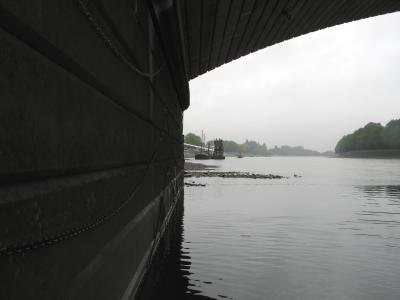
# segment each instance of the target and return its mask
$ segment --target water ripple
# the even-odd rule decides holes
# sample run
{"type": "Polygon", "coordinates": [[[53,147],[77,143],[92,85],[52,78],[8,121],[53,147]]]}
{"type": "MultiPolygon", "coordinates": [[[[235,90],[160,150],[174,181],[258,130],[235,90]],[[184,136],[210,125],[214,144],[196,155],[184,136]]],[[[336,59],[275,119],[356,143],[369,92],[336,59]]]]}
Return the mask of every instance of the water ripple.
{"type": "MultiPolygon", "coordinates": [[[[393,174],[400,174],[400,160],[394,160],[384,164],[366,160],[320,160],[290,159],[291,166],[285,165],[286,161],[255,157],[252,165],[245,170],[260,172],[260,168],[276,173],[290,172],[291,168],[304,175],[303,180],[274,183],[260,184],[245,180],[227,181],[210,179],[204,188],[191,188],[186,195],[182,248],[176,254],[179,262],[175,267],[183,284],[174,284],[175,277],[168,273],[164,277],[166,286],[177,286],[181,288],[180,299],[242,299],[246,300],[271,299],[368,299],[400,299],[400,185],[396,185],[393,174]],[[381,174],[377,178],[370,174],[381,174]]],[[[226,160],[220,170],[229,170],[229,163],[245,163],[226,160]]],[[[156,299],[169,299],[165,291],[156,299]]]]}

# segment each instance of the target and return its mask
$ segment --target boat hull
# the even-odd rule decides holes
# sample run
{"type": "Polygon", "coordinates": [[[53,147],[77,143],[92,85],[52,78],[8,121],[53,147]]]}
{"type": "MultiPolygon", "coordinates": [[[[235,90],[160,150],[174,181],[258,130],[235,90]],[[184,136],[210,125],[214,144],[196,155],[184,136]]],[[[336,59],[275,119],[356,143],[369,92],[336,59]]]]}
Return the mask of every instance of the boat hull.
{"type": "Polygon", "coordinates": [[[198,160],[209,160],[210,158],[211,157],[207,154],[203,153],[197,153],[199,154],[195,154],[195,159],[198,160]]]}

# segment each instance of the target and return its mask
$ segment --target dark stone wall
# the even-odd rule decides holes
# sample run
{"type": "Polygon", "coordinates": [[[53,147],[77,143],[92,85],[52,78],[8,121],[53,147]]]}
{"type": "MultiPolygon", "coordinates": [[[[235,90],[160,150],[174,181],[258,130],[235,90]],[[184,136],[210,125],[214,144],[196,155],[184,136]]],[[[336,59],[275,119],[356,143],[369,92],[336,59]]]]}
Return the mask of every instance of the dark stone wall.
{"type": "Polygon", "coordinates": [[[65,0],[19,0],[0,0],[0,271],[0,299],[121,299],[138,279],[137,271],[152,246],[172,203],[179,198],[177,190],[182,188],[182,106],[173,77],[174,70],[169,67],[165,46],[160,39],[158,24],[149,1],[65,0]]]}

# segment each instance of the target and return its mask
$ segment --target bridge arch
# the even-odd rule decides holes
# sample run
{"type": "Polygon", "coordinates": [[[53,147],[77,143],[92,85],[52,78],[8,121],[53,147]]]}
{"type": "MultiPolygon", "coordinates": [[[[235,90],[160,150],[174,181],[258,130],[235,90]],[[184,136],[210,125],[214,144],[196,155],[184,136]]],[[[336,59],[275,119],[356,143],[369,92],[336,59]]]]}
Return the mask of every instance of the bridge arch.
{"type": "Polygon", "coordinates": [[[400,10],[400,2],[393,0],[375,0],[369,1],[357,0],[353,1],[345,0],[322,1],[302,0],[231,0],[178,0],[177,5],[177,11],[181,18],[185,67],[187,78],[192,79],[224,64],[253,52],[283,41],[318,30],[361,19],[394,12],[400,10]]]}

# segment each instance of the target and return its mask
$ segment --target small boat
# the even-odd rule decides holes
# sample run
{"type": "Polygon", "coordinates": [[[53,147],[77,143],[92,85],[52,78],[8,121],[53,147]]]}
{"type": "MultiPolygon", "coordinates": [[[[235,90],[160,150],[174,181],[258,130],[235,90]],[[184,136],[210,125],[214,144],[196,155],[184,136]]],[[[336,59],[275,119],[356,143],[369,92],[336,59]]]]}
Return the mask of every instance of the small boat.
{"type": "Polygon", "coordinates": [[[205,160],[210,159],[210,157],[207,153],[203,152],[195,154],[195,159],[198,160],[205,160]]]}
{"type": "Polygon", "coordinates": [[[241,153],[237,155],[237,158],[243,158],[243,155],[241,153]]]}

